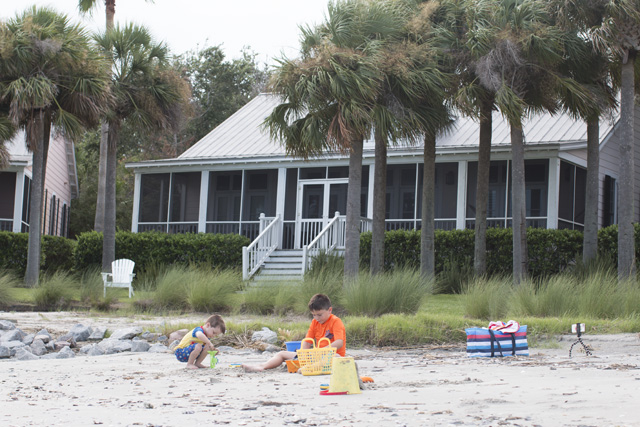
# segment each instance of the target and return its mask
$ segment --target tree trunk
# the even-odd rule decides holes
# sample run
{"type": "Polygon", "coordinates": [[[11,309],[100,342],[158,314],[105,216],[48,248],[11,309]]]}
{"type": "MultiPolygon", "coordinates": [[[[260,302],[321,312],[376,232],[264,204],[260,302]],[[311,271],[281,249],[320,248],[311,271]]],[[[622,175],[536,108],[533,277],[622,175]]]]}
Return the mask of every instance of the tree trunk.
{"type": "Polygon", "coordinates": [[[524,161],[524,138],[521,124],[511,125],[512,163],[511,167],[512,171],[512,219],[513,241],[513,277],[514,285],[520,284],[527,274],[527,256],[526,233],[526,209],[525,186],[524,161]]]}
{"type": "Polygon", "coordinates": [[[34,115],[34,122],[31,128],[27,133],[30,148],[33,157],[32,164],[32,179],[30,201],[29,230],[28,244],[27,263],[24,281],[27,286],[34,287],[38,284],[39,279],[41,252],[41,222],[43,207],[43,172],[46,166],[44,163],[44,112],[41,110],[34,115]]]}
{"type": "Polygon", "coordinates": [[[479,149],[477,174],[475,225],[474,262],[474,271],[477,276],[483,276],[486,272],[486,262],[487,258],[486,251],[487,211],[489,185],[492,129],[492,113],[493,101],[482,103],[480,115],[479,142],[479,149]]]}
{"type": "Polygon", "coordinates": [[[347,193],[347,209],[346,216],[344,274],[344,278],[345,282],[354,279],[359,273],[360,220],[361,200],[362,159],[363,149],[363,138],[359,136],[352,140],[350,151],[349,168],[349,177],[347,193]]]}
{"type": "Polygon", "coordinates": [[[387,152],[387,142],[385,136],[376,127],[375,134],[375,170],[374,179],[373,212],[372,236],[371,247],[370,273],[374,275],[383,271],[384,267],[385,233],[386,229],[385,225],[386,209],[386,192],[387,152]]]}
{"type": "Polygon", "coordinates": [[[619,128],[620,132],[620,141],[619,145],[620,155],[620,172],[618,206],[618,279],[622,281],[635,276],[635,262],[634,229],[633,223],[634,217],[634,202],[635,198],[634,187],[634,88],[634,76],[635,50],[630,50],[627,62],[622,64],[621,77],[621,96],[619,128]]]}
{"type": "Polygon", "coordinates": [[[115,0],[105,0],[106,25],[106,27],[107,31],[112,29],[114,26],[115,4],[115,0]]]}
{"type": "Polygon", "coordinates": [[[596,117],[587,121],[587,166],[586,189],[585,214],[585,221],[583,237],[583,263],[586,264],[596,259],[598,246],[598,215],[599,193],[599,118],[596,117]]]}
{"type": "Polygon", "coordinates": [[[434,242],[435,238],[434,225],[434,215],[435,209],[434,205],[435,185],[435,168],[436,138],[432,135],[426,135],[424,141],[424,156],[422,202],[421,229],[421,276],[426,279],[432,279],[435,275],[435,251],[434,242]]]}
{"type": "Polygon", "coordinates": [[[105,207],[103,239],[102,271],[107,272],[111,272],[111,264],[115,259],[115,243],[116,221],[116,180],[117,158],[116,151],[119,134],[119,128],[110,124],[109,129],[108,147],[105,200],[105,207]]]}
{"type": "Polygon", "coordinates": [[[104,120],[101,126],[100,150],[99,154],[97,198],[94,226],[94,230],[100,232],[104,231],[104,222],[105,200],[107,165],[106,167],[108,152],[108,145],[109,129],[108,124],[104,120]]]}

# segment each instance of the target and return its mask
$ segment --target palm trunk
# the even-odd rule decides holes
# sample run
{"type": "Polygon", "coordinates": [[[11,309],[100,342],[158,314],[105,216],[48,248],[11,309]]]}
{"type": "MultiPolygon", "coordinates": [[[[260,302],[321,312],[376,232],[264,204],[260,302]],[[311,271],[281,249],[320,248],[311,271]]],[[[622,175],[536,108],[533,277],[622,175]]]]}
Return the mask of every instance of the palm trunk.
{"type": "Polygon", "coordinates": [[[114,26],[115,4],[115,0],[105,0],[106,27],[107,31],[112,29],[114,26]]]}
{"type": "Polygon", "coordinates": [[[117,126],[109,125],[109,139],[108,147],[105,200],[105,222],[104,220],[103,242],[102,271],[107,272],[111,272],[111,264],[115,259],[115,243],[116,221],[116,179],[117,157],[116,152],[119,130],[117,126]]]}
{"type": "Polygon", "coordinates": [[[385,231],[386,203],[386,186],[387,158],[387,141],[383,134],[376,127],[375,134],[375,171],[374,180],[373,213],[372,235],[371,248],[370,273],[374,275],[384,270],[385,231]]]}
{"type": "Polygon", "coordinates": [[[585,214],[585,222],[583,238],[583,263],[586,264],[596,259],[598,246],[598,212],[599,190],[599,118],[596,117],[587,121],[587,166],[586,189],[585,214]]]}
{"type": "Polygon", "coordinates": [[[34,287],[38,284],[39,279],[41,252],[41,220],[43,208],[43,172],[45,167],[44,160],[44,112],[41,110],[34,115],[34,122],[32,128],[27,133],[30,148],[33,157],[32,166],[32,177],[30,207],[27,263],[24,281],[27,286],[34,287]]]}
{"type": "Polygon", "coordinates": [[[435,230],[434,221],[435,169],[436,139],[434,135],[426,135],[424,141],[424,156],[422,202],[421,231],[421,276],[426,279],[432,279],[435,275],[435,230]]]}
{"type": "Polygon", "coordinates": [[[635,50],[630,50],[627,62],[622,64],[621,77],[621,96],[619,129],[620,133],[620,172],[618,206],[618,279],[622,281],[635,276],[635,259],[634,228],[633,224],[635,195],[634,190],[634,128],[634,76],[635,50]]]}
{"type": "Polygon", "coordinates": [[[349,177],[347,193],[347,206],[345,230],[345,253],[344,276],[345,283],[357,277],[359,270],[360,223],[361,199],[362,162],[363,146],[363,138],[359,136],[352,140],[350,151],[349,170],[349,177]]]}
{"type": "Polygon", "coordinates": [[[518,285],[525,279],[527,271],[526,219],[525,177],[524,174],[524,141],[522,127],[519,122],[517,125],[511,124],[512,163],[511,167],[512,171],[512,219],[513,241],[513,277],[514,285],[518,285]]]}
{"type": "Polygon", "coordinates": [[[100,232],[104,231],[105,192],[106,190],[107,171],[108,141],[109,130],[108,123],[103,122],[101,126],[100,151],[99,155],[98,176],[98,188],[94,226],[94,230],[100,232]]]}
{"type": "Polygon", "coordinates": [[[487,210],[489,186],[490,163],[491,151],[492,125],[492,107],[493,101],[489,102],[484,102],[481,107],[480,117],[478,162],[477,175],[475,228],[474,259],[474,270],[476,275],[480,276],[485,274],[487,266],[486,241],[487,219],[487,210]]]}

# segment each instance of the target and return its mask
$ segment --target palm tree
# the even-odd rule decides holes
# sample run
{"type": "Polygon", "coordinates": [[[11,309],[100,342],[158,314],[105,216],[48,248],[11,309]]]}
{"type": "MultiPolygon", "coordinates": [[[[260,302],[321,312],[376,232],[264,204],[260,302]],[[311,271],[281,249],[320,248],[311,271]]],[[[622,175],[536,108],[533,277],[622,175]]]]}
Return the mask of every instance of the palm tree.
{"type": "Polygon", "coordinates": [[[620,98],[620,117],[618,127],[620,138],[620,171],[618,187],[618,193],[627,196],[618,198],[618,279],[623,280],[635,276],[635,243],[633,222],[635,218],[634,209],[635,198],[634,178],[635,174],[634,155],[634,97],[638,90],[635,84],[638,65],[636,60],[640,46],[640,33],[637,29],[640,25],[640,0],[556,0],[560,10],[573,18],[586,28],[585,34],[602,54],[611,55],[619,69],[620,98]]]}
{"type": "Polygon", "coordinates": [[[108,83],[108,63],[91,45],[87,34],[80,26],[70,24],[67,17],[47,8],[32,7],[2,26],[0,34],[3,54],[0,58],[0,75],[4,76],[0,84],[0,104],[9,103],[9,117],[13,126],[24,129],[26,133],[27,146],[33,154],[33,167],[27,268],[25,278],[25,284],[34,285],[38,282],[40,259],[42,196],[50,131],[52,127],[72,138],[78,137],[85,128],[96,124],[110,98],[108,83]]]}
{"type": "MultiPolygon", "coordinates": [[[[96,212],[94,224],[95,231],[104,231],[105,194],[107,181],[108,129],[107,121],[103,121],[101,127],[101,133],[100,152],[98,172],[98,192],[96,206],[96,212]]],[[[114,28],[116,0],[104,0],[106,23],[106,33],[114,28]]],[[[98,0],[78,0],[78,8],[81,13],[90,13],[102,2],[98,0]]],[[[154,0],[145,0],[149,2],[154,0]]]]}
{"type": "Polygon", "coordinates": [[[353,0],[329,3],[326,22],[314,28],[302,28],[303,38],[300,60],[281,59],[272,79],[272,90],[282,97],[283,102],[275,108],[265,122],[273,139],[282,141],[290,154],[306,158],[327,150],[349,152],[349,180],[347,194],[345,257],[345,280],[349,280],[359,272],[360,195],[363,139],[371,130],[371,113],[380,93],[382,77],[379,70],[378,55],[384,45],[384,36],[388,28],[384,23],[388,18],[388,3],[353,0]]]}
{"type": "Polygon", "coordinates": [[[110,271],[111,264],[115,257],[115,202],[117,157],[116,153],[119,140],[119,132],[124,121],[131,121],[134,125],[149,129],[157,129],[173,126],[178,124],[182,108],[186,105],[189,94],[188,85],[169,64],[168,50],[165,45],[154,43],[147,29],[134,25],[128,25],[123,28],[117,27],[106,33],[96,37],[96,42],[112,61],[111,90],[115,99],[113,106],[107,113],[108,134],[107,155],[107,176],[105,200],[105,216],[102,266],[104,271],[110,271]]]}
{"type": "Polygon", "coordinates": [[[565,52],[575,38],[575,33],[567,32],[555,25],[543,2],[535,0],[478,0],[487,3],[481,8],[491,11],[482,31],[476,32],[471,48],[481,53],[476,69],[481,85],[495,94],[495,103],[511,125],[512,165],[513,281],[517,285],[526,277],[527,267],[525,182],[524,177],[524,157],[525,149],[522,121],[528,114],[544,111],[555,112],[558,107],[556,94],[560,91],[572,91],[576,97],[591,98],[581,88],[558,75],[557,71],[565,56],[565,52]]]}

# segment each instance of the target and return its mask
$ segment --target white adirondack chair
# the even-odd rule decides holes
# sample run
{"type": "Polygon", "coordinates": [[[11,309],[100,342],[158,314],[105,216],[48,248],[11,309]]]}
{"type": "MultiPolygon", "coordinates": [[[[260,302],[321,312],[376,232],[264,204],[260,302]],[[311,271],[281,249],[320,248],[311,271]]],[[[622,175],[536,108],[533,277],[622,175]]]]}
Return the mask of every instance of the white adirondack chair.
{"type": "Polygon", "coordinates": [[[106,298],[106,288],[108,287],[129,288],[129,298],[131,298],[134,293],[132,286],[132,281],[135,275],[133,271],[135,264],[132,260],[126,259],[119,259],[112,262],[112,273],[107,273],[103,272],[102,276],[104,284],[104,295],[106,298]]]}

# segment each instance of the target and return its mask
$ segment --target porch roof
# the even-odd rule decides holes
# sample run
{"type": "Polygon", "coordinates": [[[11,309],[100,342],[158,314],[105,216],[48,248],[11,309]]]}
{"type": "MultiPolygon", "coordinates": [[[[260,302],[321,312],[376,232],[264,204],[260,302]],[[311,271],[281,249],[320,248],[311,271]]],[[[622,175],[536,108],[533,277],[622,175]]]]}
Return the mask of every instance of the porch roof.
{"type": "MultiPolygon", "coordinates": [[[[278,95],[262,93],[253,99],[181,155],[174,159],[145,161],[126,165],[134,168],[159,166],[195,164],[261,162],[295,160],[286,155],[285,148],[281,143],[271,140],[267,131],[262,128],[263,121],[281,100],[278,95]]],[[[574,149],[586,144],[586,124],[565,114],[540,114],[525,120],[523,127],[527,144],[559,149],[574,149]]],[[[446,134],[437,138],[436,147],[438,152],[462,152],[477,151],[479,126],[477,121],[460,115],[457,119],[453,130],[446,134]]],[[[499,112],[493,112],[493,123],[492,148],[500,150],[510,146],[510,128],[508,123],[499,112]]],[[[389,154],[422,152],[422,144],[412,145],[402,142],[389,149],[389,154]]],[[[611,120],[603,120],[600,126],[600,139],[602,143],[614,126],[611,120]]],[[[364,146],[365,156],[374,154],[374,139],[368,139],[364,146]]],[[[340,158],[345,156],[328,152],[324,158],[340,158]]]]}

